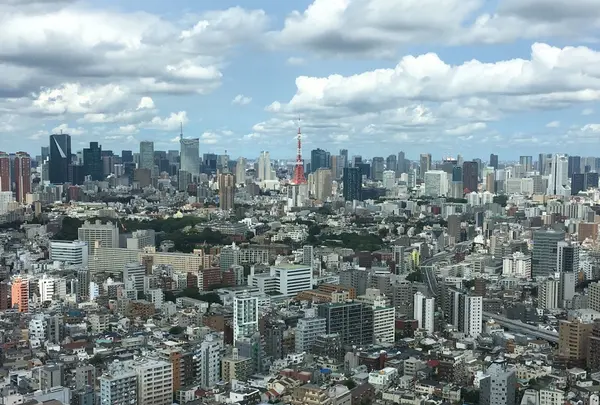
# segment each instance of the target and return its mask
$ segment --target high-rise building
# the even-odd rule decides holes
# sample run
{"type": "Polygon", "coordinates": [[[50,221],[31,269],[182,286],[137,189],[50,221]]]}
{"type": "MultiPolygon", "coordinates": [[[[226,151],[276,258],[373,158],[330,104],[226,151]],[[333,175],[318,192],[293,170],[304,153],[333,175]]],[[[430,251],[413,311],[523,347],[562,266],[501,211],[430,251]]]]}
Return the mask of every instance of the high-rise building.
{"type": "Polygon", "coordinates": [[[568,159],[568,177],[573,179],[573,175],[577,173],[581,173],[581,157],[579,156],[569,156],[568,159]]]}
{"type": "Polygon", "coordinates": [[[397,170],[396,170],[398,175],[404,173],[408,172],[408,165],[405,157],[405,153],[402,151],[398,153],[397,164],[397,170]]]}
{"type": "Polygon", "coordinates": [[[386,160],[386,170],[396,172],[398,168],[397,165],[397,156],[394,154],[390,155],[389,155],[386,160]]]}
{"type": "Polygon", "coordinates": [[[476,192],[478,189],[478,176],[479,168],[477,162],[473,161],[465,161],[463,164],[462,174],[464,175],[462,180],[465,193],[476,192]]]}
{"type": "Polygon", "coordinates": [[[414,302],[413,306],[414,314],[414,319],[416,319],[418,323],[418,327],[421,329],[425,329],[428,333],[432,334],[434,332],[435,310],[435,299],[425,297],[421,292],[417,292],[414,296],[414,302]]]}
{"type": "Polygon", "coordinates": [[[219,339],[218,335],[212,334],[207,334],[200,346],[200,347],[195,350],[194,355],[197,366],[197,377],[196,382],[199,384],[201,388],[206,390],[214,388],[220,380],[221,359],[223,354],[223,344],[222,339],[219,339]]]}
{"type": "Polygon", "coordinates": [[[444,312],[448,322],[453,325],[461,332],[473,337],[479,336],[482,332],[483,297],[479,296],[470,296],[458,290],[448,289],[447,296],[445,304],[446,308],[444,312]]]}
{"type": "Polygon", "coordinates": [[[270,156],[268,151],[262,151],[259,156],[258,161],[258,171],[257,176],[259,180],[263,181],[267,181],[272,179],[271,174],[272,169],[271,166],[270,156]]]}
{"type": "Polygon", "coordinates": [[[580,248],[577,243],[573,242],[560,241],[557,245],[557,261],[556,268],[558,272],[564,272],[579,273],[579,252],[580,248]]]}
{"type": "Polygon", "coordinates": [[[102,158],[102,149],[98,142],[90,142],[89,148],[83,148],[83,158],[84,174],[91,176],[92,180],[96,181],[103,180],[105,171],[104,170],[102,158]]]}
{"type": "Polygon", "coordinates": [[[566,156],[557,154],[552,157],[551,167],[546,194],[552,196],[556,195],[563,196],[567,196],[571,194],[571,191],[568,179],[568,160],[566,156]]]}
{"type": "Polygon", "coordinates": [[[71,155],[71,137],[67,134],[54,134],[50,136],[50,151],[49,174],[49,179],[52,184],[63,184],[68,182],[72,179],[70,177],[71,155]]]}
{"type": "Polygon", "coordinates": [[[100,393],[100,405],[130,405],[138,403],[138,395],[137,376],[134,370],[129,367],[123,362],[116,361],[108,365],[108,370],[99,377],[100,393]]]}
{"type": "Polygon", "coordinates": [[[392,170],[385,170],[383,173],[383,187],[388,190],[390,190],[394,188],[396,184],[396,172],[392,170]]]}
{"type": "Polygon", "coordinates": [[[558,356],[563,359],[568,361],[569,367],[585,367],[588,353],[588,344],[591,334],[593,325],[590,323],[585,323],[578,320],[568,321],[562,319],[559,323],[559,335],[558,356]]]}
{"type": "Polygon", "coordinates": [[[346,149],[340,149],[339,155],[341,156],[342,164],[342,169],[348,167],[349,165],[349,159],[348,150],[346,149]]]}
{"type": "Polygon", "coordinates": [[[247,161],[245,158],[241,157],[237,160],[236,166],[235,179],[237,184],[245,184],[246,178],[246,171],[247,161]]]}
{"type": "Polygon", "coordinates": [[[219,196],[219,206],[221,210],[230,210],[234,208],[234,204],[235,184],[234,176],[230,174],[219,174],[218,178],[219,196]]]}
{"type": "Polygon", "coordinates": [[[199,175],[200,171],[199,139],[200,138],[183,138],[183,135],[181,135],[180,140],[180,169],[188,172],[194,177],[199,175]]]}
{"type": "Polygon", "coordinates": [[[330,303],[318,305],[318,315],[326,320],[327,327],[326,334],[339,333],[342,344],[355,345],[368,345],[373,344],[374,340],[373,316],[373,309],[363,303],[353,302],[346,302],[342,303],[330,303]]]}
{"type": "Polygon", "coordinates": [[[154,142],[150,141],[140,141],[140,156],[139,169],[145,169],[150,170],[151,174],[154,170],[154,142]]]}
{"type": "Polygon", "coordinates": [[[385,169],[385,161],[383,157],[374,157],[372,161],[371,169],[372,179],[378,181],[382,181],[383,179],[383,173],[385,169]]]}
{"type": "Polygon", "coordinates": [[[533,169],[533,157],[531,156],[520,156],[519,164],[523,167],[524,172],[531,172],[533,169]]]}
{"type": "Polygon", "coordinates": [[[286,296],[292,295],[296,295],[301,292],[312,288],[313,281],[312,274],[312,266],[300,265],[286,265],[283,264],[271,267],[271,274],[274,276],[276,285],[279,293],[286,296]]]}
{"type": "Polygon", "coordinates": [[[103,224],[98,220],[94,223],[87,221],[78,229],[78,239],[81,241],[87,242],[89,249],[95,248],[98,243],[101,248],[119,248],[119,231],[116,224],[110,222],[103,224]]]}
{"type": "Polygon", "coordinates": [[[27,194],[31,193],[31,159],[28,153],[22,152],[17,152],[14,161],[15,187],[16,201],[23,203],[26,201],[27,194]]]}
{"type": "Polygon", "coordinates": [[[587,367],[592,370],[596,370],[600,369],[600,319],[596,319],[593,324],[592,329],[589,340],[588,347],[587,367]]]}
{"type": "Polygon", "coordinates": [[[258,330],[258,297],[247,295],[241,295],[234,297],[233,308],[234,313],[233,316],[233,337],[234,343],[240,339],[251,335],[258,330]]]}
{"type": "Polygon", "coordinates": [[[557,271],[557,259],[558,243],[565,240],[565,231],[547,230],[536,230],[533,235],[532,267],[532,275],[534,278],[540,276],[547,276],[552,273],[557,271]]]}
{"type": "Polygon", "coordinates": [[[325,168],[319,168],[314,172],[315,178],[315,196],[317,200],[324,201],[328,200],[332,195],[332,170],[325,168]]]}
{"type": "Polygon", "coordinates": [[[322,149],[318,148],[311,151],[311,172],[314,172],[320,168],[329,168],[329,153],[322,149]]]}
{"type": "Polygon", "coordinates": [[[122,150],[121,155],[121,160],[123,164],[128,163],[130,163],[134,162],[133,156],[133,152],[130,150],[122,150]]]}
{"type": "Polygon", "coordinates": [[[151,359],[140,359],[133,362],[132,368],[137,376],[137,386],[138,404],[171,405],[173,401],[173,368],[171,363],[166,361],[151,359]]]}
{"type": "Polygon", "coordinates": [[[539,286],[538,301],[538,309],[554,309],[559,308],[560,286],[560,280],[548,279],[541,282],[539,286]]]}
{"type": "Polygon", "coordinates": [[[11,162],[9,154],[5,152],[0,152],[0,192],[4,192],[11,191],[12,187],[11,172],[11,162]]]}
{"type": "Polygon", "coordinates": [[[512,368],[507,368],[504,361],[500,360],[491,364],[487,369],[484,376],[480,381],[480,403],[483,405],[516,405],[517,382],[516,369],[512,368]]]}
{"type": "Polygon", "coordinates": [[[496,170],[498,169],[498,155],[494,154],[490,154],[490,157],[489,166],[492,167],[496,170]]]}
{"type": "Polygon", "coordinates": [[[446,196],[448,193],[448,177],[447,173],[441,170],[430,170],[425,173],[423,177],[425,186],[424,189],[424,195],[433,197],[446,196]]]}
{"type": "Polygon", "coordinates": [[[431,154],[421,154],[420,157],[420,163],[419,170],[420,178],[424,180],[424,176],[427,171],[431,170],[431,166],[432,162],[431,154]]]}
{"type": "Polygon", "coordinates": [[[343,196],[346,201],[362,200],[362,176],[361,169],[356,167],[346,167],[343,171],[343,196]]]}
{"type": "Polygon", "coordinates": [[[29,280],[18,277],[12,280],[11,291],[11,304],[12,308],[16,308],[18,312],[29,312],[28,304],[29,302],[29,280]]]}

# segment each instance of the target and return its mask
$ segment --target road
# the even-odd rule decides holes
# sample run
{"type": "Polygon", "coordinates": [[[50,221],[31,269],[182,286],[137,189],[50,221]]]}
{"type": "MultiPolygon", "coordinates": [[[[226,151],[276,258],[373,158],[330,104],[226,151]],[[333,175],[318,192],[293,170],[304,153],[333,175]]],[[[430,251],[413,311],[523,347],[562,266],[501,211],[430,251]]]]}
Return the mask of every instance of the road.
{"type": "Polygon", "coordinates": [[[487,321],[491,319],[506,329],[515,332],[533,336],[546,340],[553,343],[558,343],[559,337],[558,333],[541,329],[533,325],[530,325],[517,320],[512,320],[500,315],[487,312],[483,312],[483,320],[487,321]]]}
{"type": "Polygon", "coordinates": [[[466,241],[460,243],[456,245],[450,251],[438,253],[432,257],[423,261],[420,265],[424,270],[429,291],[432,296],[436,297],[438,292],[437,281],[436,276],[433,271],[433,265],[438,262],[448,260],[449,258],[454,256],[457,252],[462,253],[469,249],[473,241],[466,241]]]}

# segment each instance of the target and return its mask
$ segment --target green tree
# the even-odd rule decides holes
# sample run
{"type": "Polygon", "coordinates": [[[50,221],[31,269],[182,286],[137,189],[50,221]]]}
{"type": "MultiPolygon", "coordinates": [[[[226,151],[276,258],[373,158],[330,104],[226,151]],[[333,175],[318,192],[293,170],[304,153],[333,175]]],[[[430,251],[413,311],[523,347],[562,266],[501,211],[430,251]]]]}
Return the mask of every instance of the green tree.
{"type": "Polygon", "coordinates": [[[183,327],[179,326],[174,326],[169,329],[169,334],[177,336],[177,335],[181,335],[185,330],[183,327]]]}
{"type": "Polygon", "coordinates": [[[101,365],[104,363],[104,359],[98,354],[97,354],[90,358],[89,363],[94,366],[96,366],[96,367],[101,365]]]}

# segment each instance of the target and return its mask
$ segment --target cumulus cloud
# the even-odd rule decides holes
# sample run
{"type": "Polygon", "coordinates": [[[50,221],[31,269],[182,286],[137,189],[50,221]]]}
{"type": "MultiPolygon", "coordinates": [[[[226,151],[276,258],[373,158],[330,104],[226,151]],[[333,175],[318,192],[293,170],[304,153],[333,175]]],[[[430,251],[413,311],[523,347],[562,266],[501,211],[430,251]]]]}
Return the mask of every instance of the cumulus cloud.
{"type": "Polygon", "coordinates": [[[251,103],[252,99],[251,97],[245,96],[241,94],[237,94],[232,101],[232,104],[239,105],[247,105],[251,103]]]}
{"type": "Polygon", "coordinates": [[[289,57],[286,61],[287,64],[293,66],[298,66],[303,65],[307,62],[306,61],[304,58],[298,57],[289,57]]]}
{"type": "Polygon", "coordinates": [[[548,128],[556,128],[560,127],[560,121],[555,121],[557,120],[547,123],[546,126],[548,128]]]}
{"type": "Polygon", "coordinates": [[[63,133],[68,134],[72,136],[76,136],[84,134],[86,132],[84,128],[79,127],[73,128],[68,126],[68,124],[64,123],[52,129],[52,133],[63,133]]]}
{"type": "Polygon", "coordinates": [[[170,131],[178,130],[182,124],[184,125],[189,122],[186,111],[181,111],[176,113],[172,113],[167,117],[162,118],[162,117],[157,116],[153,118],[149,122],[140,124],[145,128],[170,131]]]}

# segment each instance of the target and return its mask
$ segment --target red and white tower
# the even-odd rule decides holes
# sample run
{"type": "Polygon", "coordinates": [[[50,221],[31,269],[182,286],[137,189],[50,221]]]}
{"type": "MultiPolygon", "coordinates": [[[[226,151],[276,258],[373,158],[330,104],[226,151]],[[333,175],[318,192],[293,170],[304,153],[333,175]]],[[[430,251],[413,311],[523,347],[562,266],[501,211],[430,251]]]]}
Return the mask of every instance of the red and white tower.
{"type": "Polygon", "coordinates": [[[297,135],[297,154],[293,177],[291,182],[296,185],[303,184],[307,184],[307,182],[304,173],[304,165],[302,157],[302,149],[301,147],[302,137],[300,125],[299,124],[297,135]]]}

